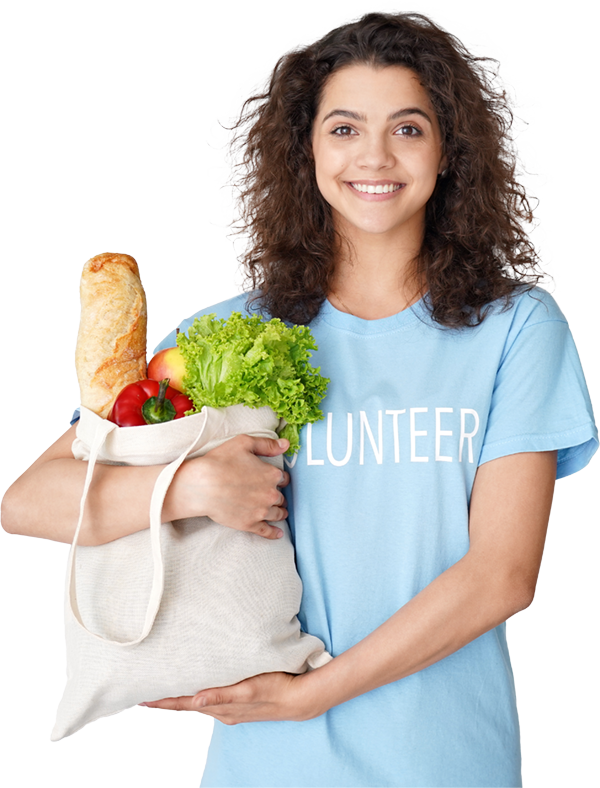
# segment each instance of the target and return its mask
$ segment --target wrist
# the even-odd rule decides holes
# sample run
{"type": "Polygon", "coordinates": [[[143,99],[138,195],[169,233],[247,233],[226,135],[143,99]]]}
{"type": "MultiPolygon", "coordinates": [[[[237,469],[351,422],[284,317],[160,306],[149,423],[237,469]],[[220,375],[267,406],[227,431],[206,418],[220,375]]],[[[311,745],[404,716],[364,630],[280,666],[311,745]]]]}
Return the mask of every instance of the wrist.
{"type": "Polygon", "coordinates": [[[204,506],[200,496],[201,486],[198,474],[201,473],[201,463],[204,458],[200,457],[184,461],[175,474],[165,496],[162,512],[163,521],[170,521],[192,517],[205,516],[204,506]]]}
{"type": "Polygon", "coordinates": [[[308,720],[320,716],[337,704],[330,691],[330,683],[323,673],[330,674],[327,669],[331,663],[327,665],[295,676],[296,687],[299,694],[299,705],[302,710],[302,720],[308,720]]]}

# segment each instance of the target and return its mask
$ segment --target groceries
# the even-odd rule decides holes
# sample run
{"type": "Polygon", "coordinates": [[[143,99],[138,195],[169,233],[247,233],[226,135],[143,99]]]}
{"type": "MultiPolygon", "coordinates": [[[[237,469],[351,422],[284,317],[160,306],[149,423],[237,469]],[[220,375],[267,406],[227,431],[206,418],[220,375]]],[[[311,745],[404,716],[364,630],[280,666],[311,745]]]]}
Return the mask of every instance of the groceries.
{"type": "Polygon", "coordinates": [[[175,347],[170,347],[162,350],[155,354],[148,365],[147,372],[148,379],[159,381],[165,378],[169,378],[172,386],[180,391],[183,391],[183,380],[185,373],[185,364],[179,348],[175,347]]]}
{"type": "MultiPolygon", "coordinates": [[[[81,283],[81,320],[77,345],[76,362],[82,404],[103,418],[109,418],[120,426],[139,426],[168,420],[170,405],[165,404],[166,413],[159,417],[133,419],[124,402],[139,394],[139,389],[123,390],[133,384],[170,378],[171,388],[189,397],[185,410],[177,410],[177,418],[209,406],[219,409],[240,403],[252,408],[269,406],[281,420],[279,436],[290,440],[289,455],[299,449],[299,433],[303,425],[323,418],[319,405],[329,381],[310,365],[311,351],[318,349],[307,326],[287,326],[277,318],[266,320],[259,315],[246,316],[234,311],[226,321],[207,314],[195,320],[186,333],[179,333],[176,347],[163,349],[152,358],[146,370],[146,301],[136,261],[130,255],[106,253],[92,258],[84,267],[81,283]],[[126,422],[116,416],[127,410],[126,422]]],[[[148,396],[158,396],[158,390],[148,396]]]]}
{"type": "MultiPolygon", "coordinates": [[[[314,343],[307,328],[233,314],[226,322],[203,317],[177,339],[186,365],[185,384],[190,397],[186,414],[161,423],[120,426],[106,417],[137,387],[145,398],[161,384],[145,378],[146,370],[140,359],[142,311],[134,320],[133,299],[124,291],[122,301],[130,316],[115,332],[98,311],[98,302],[110,309],[110,300],[103,295],[104,280],[97,278],[99,292],[82,299],[78,370],[82,392],[97,388],[103,408],[83,404],[72,448],[74,458],[88,462],[79,515],[68,561],[65,606],[67,681],[52,734],[53,742],[72,734],[90,722],[147,701],[192,694],[211,687],[230,685],[261,673],[282,671],[294,674],[321,667],[332,659],[321,640],[302,631],[297,617],[303,591],[287,521],[277,521],[283,537],[269,540],[255,533],[231,528],[203,516],[163,522],[163,501],[175,474],[184,462],[201,457],[237,435],[275,439],[280,428],[291,429],[291,446],[302,423],[322,418],[318,405],[328,382],[307,363],[314,343]],[[96,463],[162,466],[148,503],[148,528],[96,546],[77,546],[96,463]],[[95,303],[97,322],[89,318],[90,303],[95,303]],[[128,367],[124,360],[138,358],[128,367]],[[91,363],[85,354],[94,351],[91,363]]],[[[126,255],[101,255],[88,263],[84,272],[98,261],[128,291],[132,277],[116,270],[119,265],[130,272],[135,261],[126,255]]],[[[282,455],[260,458],[283,471],[282,455]]],[[[136,299],[144,294],[136,272],[136,299]]],[[[170,397],[165,374],[162,381],[165,398],[170,397]]],[[[145,298],[143,347],[145,357],[145,298]]]]}
{"type": "Polygon", "coordinates": [[[304,424],[322,419],[322,415],[319,405],[329,381],[310,365],[311,350],[317,349],[309,329],[304,326],[287,327],[283,322],[275,318],[267,321],[258,316],[246,316],[234,311],[227,320],[219,319],[213,314],[198,317],[186,332],[177,335],[177,344],[184,359],[186,372],[183,382],[184,391],[192,400],[197,411],[204,406],[219,408],[240,404],[253,408],[269,406],[286,424],[279,432],[279,436],[290,441],[289,454],[295,453],[299,447],[299,431],[304,424]]]}
{"type": "Polygon", "coordinates": [[[76,351],[76,367],[81,396],[81,404],[103,418],[107,417],[118,394],[126,385],[146,377],[146,324],[147,318],[145,294],[140,280],[138,267],[134,258],[126,254],[104,253],[90,259],[84,266],[80,283],[81,315],[76,351]]]}
{"type": "Polygon", "coordinates": [[[193,403],[189,398],[169,385],[169,377],[159,382],[148,379],[129,384],[119,393],[108,419],[121,427],[130,427],[161,423],[185,416],[186,412],[193,410],[193,403]]]}

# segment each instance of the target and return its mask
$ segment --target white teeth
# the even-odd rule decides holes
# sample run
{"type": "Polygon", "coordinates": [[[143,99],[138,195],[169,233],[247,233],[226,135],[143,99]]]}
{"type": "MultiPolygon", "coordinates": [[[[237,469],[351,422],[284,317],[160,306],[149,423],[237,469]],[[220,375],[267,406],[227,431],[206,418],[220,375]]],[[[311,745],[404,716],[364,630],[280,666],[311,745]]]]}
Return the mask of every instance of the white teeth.
{"type": "Polygon", "coordinates": [[[377,194],[385,193],[385,194],[396,191],[401,188],[401,184],[385,184],[371,185],[351,182],[352,187],[356,190],[362,193],[377,194]]]}

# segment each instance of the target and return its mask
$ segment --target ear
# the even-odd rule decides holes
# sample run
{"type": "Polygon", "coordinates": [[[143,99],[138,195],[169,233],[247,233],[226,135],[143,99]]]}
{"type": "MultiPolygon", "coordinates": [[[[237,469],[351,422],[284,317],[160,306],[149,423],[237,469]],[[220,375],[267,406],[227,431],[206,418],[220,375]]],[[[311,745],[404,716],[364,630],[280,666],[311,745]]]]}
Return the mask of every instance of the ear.
{"type": "Polygon", "coordinates": [[[448,167],[448,158],[445,154],[441,159],[438,170],[438,175],[441,177],[445,177],[448,167]]]}

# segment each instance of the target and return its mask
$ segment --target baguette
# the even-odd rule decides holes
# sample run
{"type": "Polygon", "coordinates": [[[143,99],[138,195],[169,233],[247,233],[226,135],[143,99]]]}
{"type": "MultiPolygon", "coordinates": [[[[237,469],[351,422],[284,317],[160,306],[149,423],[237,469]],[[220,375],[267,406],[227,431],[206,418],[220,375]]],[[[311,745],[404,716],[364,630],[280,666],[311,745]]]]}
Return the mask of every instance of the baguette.
{"type": "Polygon", "coordinates": [[[104,418],[108,417],[115,399],[125,386],[146,377],[146,337],[147,315],[145,294],[140,280],[138,267],[135,259],[126,254],[104,253],[90,259],[83,268],[80,290],[81,302],[81,316],[76,349],[76,366],[81,395],[81,404],[104,418]]]}

